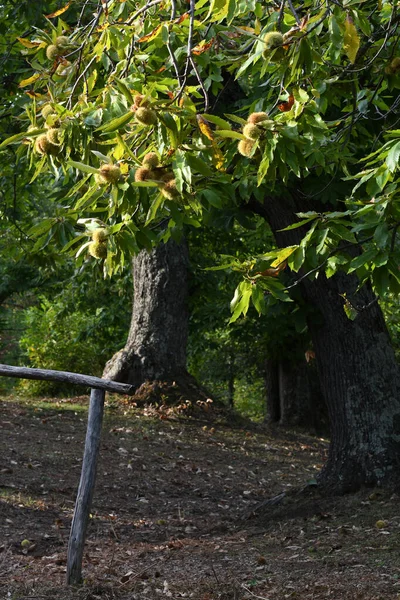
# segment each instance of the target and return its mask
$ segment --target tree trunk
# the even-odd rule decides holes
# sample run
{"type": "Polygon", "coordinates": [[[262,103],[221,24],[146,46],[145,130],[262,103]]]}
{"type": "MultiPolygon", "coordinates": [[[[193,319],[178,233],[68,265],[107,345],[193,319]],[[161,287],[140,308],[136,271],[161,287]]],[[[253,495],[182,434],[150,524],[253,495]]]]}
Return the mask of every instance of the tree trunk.
{"type": "Polygon", "coordinates": [[[281,417],[280,408],[279,379],[279,363],[275,360],[271,358],[266,358],[264,366],[264,384],[266,400],[265,417],[265,422],[270,423],[278,423],[281,417]]]}
{"type": "Polygon", "coordinates": [[[170,239],[166,244],[162,243],[150,252],[143,250],[133,259],[133,271],[134,293],[131,326],[125,347],[114,355],[107,363],[102,377],[134,385],[137,389],[134,400],[144,402],[165,400],[175,402],[183,399],[196,400],[204,400],[208,397],[186,370],[186,352],[188,333],[188,251],[186,242],[177,243],[170,239]]]}
{"type": "MultiPolygon", "coordinates": [[[[358,291],[359,282],[356,276],[339,273],[328,280],[322,273],[312,281],[306,278],[302,283],[302,293],[307,302],[314,307],[316,313],[309,322],[322,390],[327,404],[330,419],[331,441],[328,459],[319,477],[320,483],[332,489],[342,492],[354,490],[363,485],[390,485],[398,483],[400,471],[400,372],[380,308],[370,287],[365,285],[358,291]],[[354,322],[345,315],[343,293],[356,306],[361,308],[354,322]]],[[[269,198],[258,210],[252,205],[253,209],[263,215],[268,221],[274,233],[279,247],[298,243],[304,234],[303,230],[279,231],[298,220],[294,213],[310,209],[295,198],[269,198]]]]}
{"type": "Polygon", "coordinates": [[[279,385],[280,407],[280,419],[279,423],[284,426],[296,426],[312,428],[314,419],[313,420],[312,402],[306,362],[305,359],[302,361],[281,360],[279,364],[279,385]]]}
{"type": "Polygon", "coordinates": [[[228,403],[230,408],[233,409],[234,407],[235,383],[235,357],[233,348],[229,349],[228,366],[228,403]]]}
{"type": "Polygon", "coordinates": [[[285,426],[303,427],[320,435],[327,434],[328,429],[326,405],[320,387],[317,373],[315,367],[300,356],[299,358],[289,360],[283,359],[279,361],[275,359],[269,358],[265,361],[264,380],[266,395],[266,409],[265,422],[274,423],[285,426]]]}

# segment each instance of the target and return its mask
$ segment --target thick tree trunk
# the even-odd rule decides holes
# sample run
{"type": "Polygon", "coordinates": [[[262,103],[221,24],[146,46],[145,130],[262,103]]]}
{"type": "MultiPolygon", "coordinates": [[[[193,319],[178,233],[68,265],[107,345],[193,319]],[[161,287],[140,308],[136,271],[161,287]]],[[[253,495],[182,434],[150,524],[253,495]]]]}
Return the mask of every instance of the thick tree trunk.
{"type": "Polygon", "coordinates": [[[174,402],[180,399],[206,399],[205,393],[188,373],[186,369],[186,352],[188,333],[188,252],[186,242],[177,243],[170,239],[166,244],[162,243],[150,252],[143,250],[133,260],[133,270],[134,292],[131,325],[126,345],[109,360],[103,372],[103,377],[117,381],[131,384],[137,388],[135,400],[144,401],[154,401],[166,396],[174,402]]]}
{"type": "MultiPolygon", "coordinates": [[[[320,483],[341,492],[357,489],[364,484],[398,484],[400,472],[400,372],[380,308],[370,288],[365,285],[357,292],[359,281],[355,276],[339,273],[328,280],[322,273],[312,281],[305,279],[302,285],[303,296],[314,308],[316,314],[310,320],[309,325],[314,347],[322,390],[328,407],[331,431],[331,442],[328,460],[319,477],[320,483]],[[346,295],[353,305],[360,307],[359,314],[353,322],[344,313],[342,293],[346,295]]],[[[274,232],[279,247],[298,243],[304,233],[297,229],[286,232],[280,230],[297,220],[296,212],[310,209],[292,198],[271,198],[264,203],[260,212],[268,221],[274,232]]]]}

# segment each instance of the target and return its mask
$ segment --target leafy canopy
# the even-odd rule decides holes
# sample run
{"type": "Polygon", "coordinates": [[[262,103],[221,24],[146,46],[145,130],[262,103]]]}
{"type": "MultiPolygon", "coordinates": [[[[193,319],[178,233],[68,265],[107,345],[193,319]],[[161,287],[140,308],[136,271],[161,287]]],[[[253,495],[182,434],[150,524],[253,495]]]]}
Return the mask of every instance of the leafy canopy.
{"type": "MultiPolygon", "coordinates": [[[[46,27],[17,38],[27,65],[17,96],[25,111],[18,116],[22,131],[4,140],[0,148],[17,147],[17,156],[28,158],[33,180],[50,171],[62,202],[62,216],[39,220],[30,233],[41,240],[61,225],[69,238],[64,249],[76,255],[79,264],[87,260],[103,260],[106,275],[120,271],[129,255],[170,236],[177,237],[182,226],[215,223],[222,217],[237,219],[248,202],[276,201],[293,189],[312,202],[315,209],[302,214],[291,228],[306,226],[307,232],[300,243],[243,261],[227,258],[226,265],[241,270],[244,276],[232,302],[233,320],[246,313],[251,301],[259,313],[265,312],[265,297],[289,301],[291,289],[307,274],[315,277],[322,269],[329,278],[339,269],[357,273],[361,281],[371,278],[378,294],[399,290],[397,229],[400,225],[398,171],[400,132],[397,128],[400,83],[399,16],[396,2],[364,0],[284,2],[210,0],[105,0],[96,4],[71,1],[46,17],[46,27]],[[299,276],[287,285],[286,266],[299,276]],[[100,241],[92,233],[100,228],[105,232],[100,241]]],[[[355,318],[358,308],[346,303],[349,316],[355,318]]]]}

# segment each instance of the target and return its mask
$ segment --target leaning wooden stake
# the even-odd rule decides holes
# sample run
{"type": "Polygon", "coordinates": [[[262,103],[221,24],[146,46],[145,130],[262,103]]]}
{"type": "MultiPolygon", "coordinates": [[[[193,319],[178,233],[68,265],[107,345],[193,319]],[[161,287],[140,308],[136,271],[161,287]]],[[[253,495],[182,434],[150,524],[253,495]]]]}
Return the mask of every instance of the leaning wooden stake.
{"type": "Polygon", "coordinates": [[[103,418],[105,394],[105,390],[92,389],[91,391],[86,438],[80,482],[75,507],[68,547],[67,560],[67,584],[72,585],[80,584],[82,581],[82,561],[85,539],[89,518],[95,483],[96,474],[99,451],[101,431],[103,418]]]}

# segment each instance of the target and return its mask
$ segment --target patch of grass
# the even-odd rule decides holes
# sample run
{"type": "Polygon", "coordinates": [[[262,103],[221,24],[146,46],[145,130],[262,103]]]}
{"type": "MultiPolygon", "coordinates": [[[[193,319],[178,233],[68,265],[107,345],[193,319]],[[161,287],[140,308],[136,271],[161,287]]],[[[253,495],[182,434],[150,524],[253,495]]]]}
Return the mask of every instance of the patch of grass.
{"type": "Polygon", "coordinates": [[[40,411],[47,412],[49,411],[53,413],[57,412],[61,413],[66,412],[81,412],[83,413],[88,411],[89,398],[86,403],[75,403],[69,400],[45,398],[24,397],[17,395],[8,395],[10,396],[1,397],[1,401],[16,404],[22,408],[36,412],[40,411]]]}
{"type": "Polygon", "coordinates": [[[20,507],[27,508],[33,508],[42,510],[46,507],[45,503],[42,498],[39,500],[32,497],[24,494],[20,492],[16,493],[12,490],[8,488],[0,488],[0,499],[9,504],[16,505],[20,507]]]}

